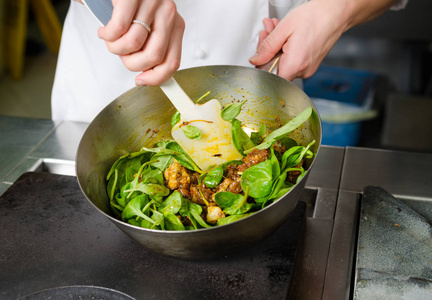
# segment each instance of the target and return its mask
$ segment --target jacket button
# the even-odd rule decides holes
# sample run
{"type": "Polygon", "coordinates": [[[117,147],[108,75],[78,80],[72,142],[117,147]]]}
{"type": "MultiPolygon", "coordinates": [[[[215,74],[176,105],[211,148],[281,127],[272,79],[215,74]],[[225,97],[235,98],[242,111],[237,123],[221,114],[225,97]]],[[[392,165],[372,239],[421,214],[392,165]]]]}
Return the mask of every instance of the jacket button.
{"type": "Polygon", "coordinates": [[[204,59],[206,57],[206,53],[202,48],[198,46],[197,48],[196,46],[195,53],[195,57],[200,59],[204,59]]]}

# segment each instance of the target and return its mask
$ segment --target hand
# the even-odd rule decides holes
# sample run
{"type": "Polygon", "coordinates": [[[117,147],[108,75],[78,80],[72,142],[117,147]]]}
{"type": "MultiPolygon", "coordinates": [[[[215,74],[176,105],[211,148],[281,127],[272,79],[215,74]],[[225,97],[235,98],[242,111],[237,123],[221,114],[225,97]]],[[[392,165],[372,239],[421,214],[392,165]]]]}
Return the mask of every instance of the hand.
{"type": "Polygon", "coordinates": [[[113,4],[114,8],[112,18],[107,25],[98,30],[98,36],[105,41],[109,51],[120,56],[124,65],[131,71],[136,72],[141,72],[136,78],[136,85],[158,85],[171,78],[180,66],[181,51],[183,34],[185,26],[183,18],[178,13],[175,4],[172,0],[113,0],[113,4]],[[146,23],[152,28],[150,33],[145,27],[140,24],[132,23],[133,20],[138,20],[146,23]]]}
{"type": "Polygon", "coordinates": [[[330,5],[323,5],[323,1],[310,1],[294,9],[289,13],[280,21],[276,19],[265,19],[263,22],[264,26],[264,30],[260,32],[259,41],[257,52],[250,60],[251,63],[257,66],[264,64],[270,60],[276,54],[282,49],[283,53],[280,59],[278,69],[278,75],[292,81],[294,78],[308,78],[316,71],[322,61],[340,37],[345,30],[341,17],[343,8],[335,6],[335,9],[330,9],[330,5]]]}

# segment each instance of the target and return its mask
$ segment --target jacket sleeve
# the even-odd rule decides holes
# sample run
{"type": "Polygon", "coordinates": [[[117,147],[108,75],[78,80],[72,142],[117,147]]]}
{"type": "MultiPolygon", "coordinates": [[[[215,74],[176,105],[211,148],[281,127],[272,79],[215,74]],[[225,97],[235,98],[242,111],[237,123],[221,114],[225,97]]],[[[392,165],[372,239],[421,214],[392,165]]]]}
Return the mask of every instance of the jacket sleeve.
{"type": "Polygon", "coordinates": [[[408,0],[397,0],[390,9],[393,10],[400,10],[405,8],[408,2],[408,0]]]}

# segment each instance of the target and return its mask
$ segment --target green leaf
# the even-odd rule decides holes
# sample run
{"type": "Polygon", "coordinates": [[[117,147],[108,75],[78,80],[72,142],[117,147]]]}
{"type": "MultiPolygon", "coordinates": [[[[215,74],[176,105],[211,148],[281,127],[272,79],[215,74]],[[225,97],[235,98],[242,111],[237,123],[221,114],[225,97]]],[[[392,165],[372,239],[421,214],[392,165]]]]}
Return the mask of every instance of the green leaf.
{"type": "Polygon", "coordinates": [[[174,127],[179,121],[180,123],[181,115],[177,110],[172,117],[171,120],[171,126],[174,127]]]}
{"type": "Polygon", "coordinates": [[[156,224],[161,227],[162,230],[166,229],[165,228],[165,218],[163,214],[155,210],[152,210],[152,214],[151,218],[155,221],[155,224],[152,225],[152,227],[156,224]]]}
{"type": "Polygon", "coordinates": [[[146,170],[143,170],[141,174],[142,182],[147,183],[155,183],[164,184],[164,179],[162,171],[158,169],[147,168],[146,170]]]}
{"type": "Polygon", "coordinates": [[[189,213],[189,217],[191,220],[191,222],[193,218],[201,227],[206,228],[211,228],[212,226],[206,223],[202,218],[200,214],[195,211],[190,211],[189,213]]]}
{"type": "Polygon", "coordinates": [[[115,201],[117,202],[120,207],[124,208],[126,206],[130,199],[127,198],[127,194],[123,194],[123,196],[121,193],[117,193],[115,197],[115,201]]]}
{"type": "Polygon", "coordinates": [[[167,155],[159,153],[158,153],[154,155],[152,159],[156,161],[152,163],[151,166],[158,169],[162,171],[164,171],[174,162],[174,158],[173,155],[167,155]]]}
{"type": "Polygon", "coordinates": [[[283,156],[282,154],[281,165],[281,169],[284,170],[287,168],[294,167],[293,162],[295,162],[300,155],[304,149],[304,147],[302,146],[295,146],[284,152],[283,156]]]}
{"type": "Polygon", "coordinates": [[[272,188],[271,193],[265,197],[261,198],[255,198],[255,202],[263,204],[262,205],[263,208],[269,200],[274,199],[284,185],[285,181],[287,177],[287,173],[285,172],[281,174],[280,174],[276,180],[274,182],[272,188]]]}
{"type": "Polygon", "coordinates": [[[166,145],[167,149],[174,152],[174,158],[183,166],[188,169],[199,173],[203,173],[200,169],[196,164],[184,150],[177,142],[173,141],[172,141],[166,145]]]}
{"type": "Polygon", "coordinates": [[[159,184],[151,183],[142,183],[142,182],[137,184],[134,188],[126,189],[125,188],[124,192],[128,193],[136,191],[139,191],[143,193],[147,194],[151,196],[165,196],[169,195],[170,191],[168,188],[163,185],[159,184]]]}
{"type": "Polygon", "coordinates": [[[241,185],[244,191],[249,187],[249,195],[254,198],[259,198],[267,196],[271,191],[272,186],[273,182],[272,169],[272,162],[268,159],[265,161],[257,164],[245,170],[242,175],[241,180],[241,185]]]}
{"type": "Polygon", "coordinates": [[[150,222],[155,223],[152,219],[142,212],[143,207],[148,203],[148,199],[149,198],[144,195],[133,198],[124,209],[121,216],[123,221],[134,218],[139,217],[147,220],[150,222]]]}
{"type": "Polygon", "coordinates": [[[206,186],[210,188],[214,188],[219,184],[222,179],[224,171],[224,170],[222,166],[218,166],[213,168],[207,173],[205,175],[203,182],[206,186]]]}
{"type": "Polygon", "coordinates": [[[282,155],[281,164],[281,169],[283,170],[297,166],[308,152],[310,147],[315,143],[315,139],[313,141],[306,146],[307,147],[300,146],[296,146],[289,149],[282,155]]]}
{"type": "Polygon", "coordinates": [[[233,143],[237,150],[243,155],[244,155],[245,151],[255,146],[247,134],[246,134],[241,126],[241,122],[237,119],[233,119],[232,122],[232,133],[233,143]]]}
{"type": "Polygon", "coordinates": [[[283,126],[275,130],[266,137],[265,136],[264,141],[277,140],[281,138],[289,133],[298,127],[306,121],[308,120],[311,115],[313,111],[311,107],[309,107],[295,117],[283,126]]]}
{"type": "Polygon", "coordinates": [[[202,136],[201,131],[200,129],[196,127],[191,125],[186,125],[188,126],[182,126],[181,128],[183,131],[186,137],[190,139],[197,140],[201,139],[202,136]]]}
{"type": "Polygon", "coordinates": [[[176,215],[169,212],[165,212],[164,215],[165,229],[168,230],[185,230],[184,226],[180,220],[176,215]]]}
{"type": "Polygon", "coordinates": [[[274,140],[269,140],[271,141],[263,142],[260,144],[251,148],[248,149],[243,153],[247,154],[251,152],[255,149],[260,150],[262,150],[270,148],[276,141],[274,140]]]}
{"type": "Polygon", "coordinates": [[[234,215],[219,219],[217,223],[217,226],[221,226],[224,225],[229,224],[247,217],[253,214],[254,213],[245,213],[247,214],[239,215],[234,215]]]}
{"type": "Polygon", "coordinates": [[[126,223],[128,223],[135,226],[142,227],[140,222],[139,222],[134,219],[130,219],[126,221],[128,222],[126,223]]]}
{"type": "Polygon", "coordinates": [[[262,124],[258,132],[251,132],[251,139],[254,144],[257,145],[261,143],[266,132],[266,125],[264,124],[262,124]]]}
{"type": "Polygon", "coordinates": [[[280,166],[279,161],[276,156],[272,147],[271,150],[271,154],[269,158],[270,161],[272,166],[272,175],[273,179],[275,179],[280,175],[281,171],[281,170],[280,166]]]}
{"type": "Polygon", "coordinates": [[[245,101],[238,103],[234,103],[230,104],[224,108],[222,109],[221,114],[222,119],[226,121],[230,121],[237,117],[240,113],[243,105],[247,100],[243,100],[245,101]]]}
{"type": "Polygon", "coordinates": [[[284,145],[286,150],[287,150],[291,148],[292,147],[298,146],[298,143],[293,139],[289,137],[285,136],[280,139],[279,140],[279,141],[283,147],[284,145]]]}
{"type": "Polygon", "coordinates": [[[164,214],[167,212],[169,212],[173,214],[177,214],[182,206],[183,197],[182,196],[180,192],[176,190],[164,201],[163,202],[161,206],[158,210],[160,212],[164,214]]]}
{"type": "Polygon", "coordinates": [[[246,202],[246,200],[242,194],[236,194],[229,192],[219,192],[215,194],[215,201],[218,205],[226,214],[231,215],[237,215],[245,213],[249,211],[253,206],[253,204],[246,202]]]}

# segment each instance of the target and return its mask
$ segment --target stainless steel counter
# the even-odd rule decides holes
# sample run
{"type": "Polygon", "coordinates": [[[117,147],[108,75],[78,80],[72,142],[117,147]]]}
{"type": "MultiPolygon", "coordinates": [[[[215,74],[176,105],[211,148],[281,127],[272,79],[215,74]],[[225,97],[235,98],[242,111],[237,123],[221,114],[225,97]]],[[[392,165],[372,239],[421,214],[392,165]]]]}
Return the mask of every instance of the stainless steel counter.
{"type": "MultiPolygon", "coordinates": [[[[370,185],[380,186],[395,195],[408,199],[432,200],[432,187],[429,183],[432,176],[432,154],[423,154],[360,148],[344,148],[323,146],[313,169],[310,174],[302,200],[307,203],[308,209],[305,232],[298,260],[290,297],[297,299],[347,299],[353,296],[353,269],[355,258],[357,230],[361,196],[364,187],[370,185]]],[[[28,171],[44,171],[66,175],[75,175],[74,162],[76,150],[82,135],[87,127],[85,123],[58,122],[18,118],[0,117],[0,195],[21,175],[28,171]]]]}
{"type": "Polygon", "coordinates": [[[74,164],[76,151],[80,140],[88,124],[84,123],[64,122],[56,122],[49,120],[43,120],[0,116],[0,194],[1,194],[24,172],[42,168],[48,168],[54,173],[69,175],[75,175],[74,164]]]}

